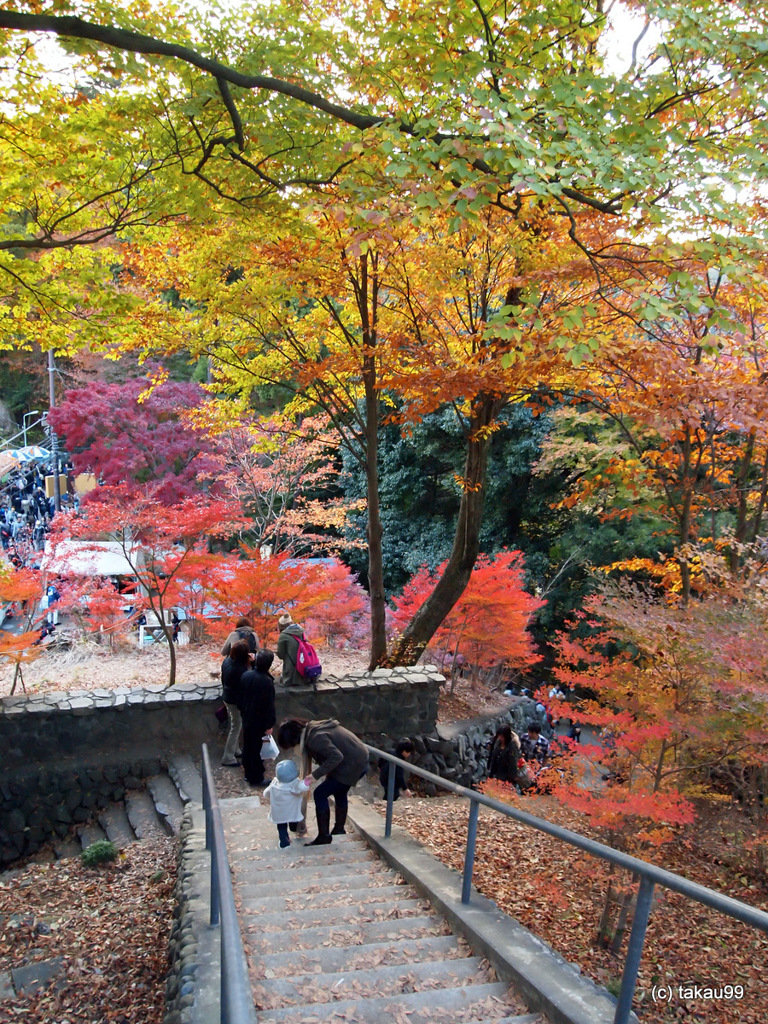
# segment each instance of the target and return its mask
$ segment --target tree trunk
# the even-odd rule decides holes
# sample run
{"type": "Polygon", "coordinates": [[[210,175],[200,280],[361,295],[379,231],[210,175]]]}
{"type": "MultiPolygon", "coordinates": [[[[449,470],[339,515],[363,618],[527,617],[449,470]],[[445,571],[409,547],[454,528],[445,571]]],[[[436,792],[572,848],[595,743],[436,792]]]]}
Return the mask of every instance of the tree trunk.
{"type": "Polygon", "coordinates": [[[745,452],[740,466],[736,484],[737,488],[737,513],[733,539],[738,543],[730,548],[728,557],[730,573],[735,574],[739,565],[739,553],[737,545],[742,543],[746,540],[748,528],[748,504],[747,485],[754,455],[756,433],[754,428],[749,435],[745,452]]]}
{"type": "Polygon", "coordinates": [[[611,946],[611,951],[617,956],[620,952],[624,936],[627,928],[629,913],[630,909],[633,905],[635,897],[632,889],[627,889],[623,894],[621,899],[619,915],[611,946]]]}
{"type": "Polygon", "coordinates": [[[366,468],[368,519],[367,535],[368,543],[368,575],[370,602],[371,643],[370,668],[374,668],[382,662],[386,654],[386,607],[383,570],[383,551],[382,542],[383,530],[380,513],[378,470],[378,397],[373,387],[366,382],[366,468]]]}
{"type": "Polygon", "coordinates": [[[157,617],[168,645],[169,651],[169,686],[175,685],[176,677],[176,667],[177,663],[175,645],[173,641],[172,629],[168,625],[165,620],[164,608],[163,604],[162,597],[158,597],[158,602],[157,611],[154,607],[150,597],[150,609],[157,617]]]}
{"type": "Polygon", "coordinates": [[[502,397],[480,394],[474,403],[469,434],[462,495],[452,550],[443,574],[432,592],[403,632],[392,644],[383,663],[388,667],[414,665],[467,586],[479,552],[479,534],[482,521],[487,463],[491,440],[491,428],[506,400],[502,397]]]}
{"type": "MultiPolygon", "coordinates": [[[[693,482],[691,474],[691,454],[692,450],[690,428],[686,426],[683,442],[682,491],[682,504],[680,518],[680,539],[681,547],[685,547],[689,543],[692,523],[693,482]]],[[[678,560],[681,576],[681,606],[686,607],[689,603],[691,591],[691,579],[690,564],[687,554],[681,551],[678,555],[678,560]]]]}
{"type": "Polygon", "coordinates": [[[23,678],[21,662],[17,662],[16,665],[12,687],[10,691],[10,696],[14,695],[17,686],[20,681],[23,693],[26,693],[26,690],[23,678]]]}

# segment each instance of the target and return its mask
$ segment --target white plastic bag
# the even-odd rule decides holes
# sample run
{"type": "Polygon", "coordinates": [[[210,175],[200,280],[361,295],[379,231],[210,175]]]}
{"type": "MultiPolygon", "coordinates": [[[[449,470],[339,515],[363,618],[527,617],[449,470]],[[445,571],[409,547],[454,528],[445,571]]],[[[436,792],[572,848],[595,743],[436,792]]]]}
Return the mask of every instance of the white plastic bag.
{"type": "Polygon", "coordinates": [[[263,760],[276,758],[279,754],[279,747],[270,733],[262,737],[261,758],[263,760]]]}

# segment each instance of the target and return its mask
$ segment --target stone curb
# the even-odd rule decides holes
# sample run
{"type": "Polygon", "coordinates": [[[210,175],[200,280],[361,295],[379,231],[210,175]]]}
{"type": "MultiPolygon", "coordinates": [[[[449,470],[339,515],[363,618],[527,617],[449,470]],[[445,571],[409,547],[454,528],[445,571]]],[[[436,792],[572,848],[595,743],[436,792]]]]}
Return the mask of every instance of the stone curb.
{"type": "Polygon", "coordinates": [[[169,940],[169,966],[165,987],[166,1009],[162,1024],[208,1024],[219,1019],[220,998],[219,994],[220,960],[219,929],[210,926],[210,857],[205,848],[205,816],[200,805],[188,805],[181,828],[173,923],[169,940]]]}

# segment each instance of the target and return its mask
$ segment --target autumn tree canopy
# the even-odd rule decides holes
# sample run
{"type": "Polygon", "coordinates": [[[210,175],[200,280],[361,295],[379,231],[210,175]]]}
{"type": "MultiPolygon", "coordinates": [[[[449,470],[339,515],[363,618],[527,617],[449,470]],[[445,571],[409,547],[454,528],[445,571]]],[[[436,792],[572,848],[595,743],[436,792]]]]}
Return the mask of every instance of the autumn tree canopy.
{"type": "Polygon", "coordinates": [[[184,412],[201,404],[207,396],[199,385],[165,381],[154,387],[150,377],[131,379],[122,384],[96,381],[85,387],[67,391],[61,403],[49,413],[50,422],[72,457],[76,472],[93,472],[109,486],[124,485],[142,489],[152,487],[157,500],[173,506],[201,489],[204,476],[214,468],[214,445],[204,433],[184,418],[184,412]]]}
{"type": "MultiPolygon", "coordinates": [[[[70,329],[86,316],[89,277],[104,254],[73,255],[72,246],[97,245],[123,233],[199,214],[204,203],[279,217],[289,196],[341,187],[360,200],[404,189],[412,210],[445,209],[459,220],[496,204],[530,221],[530,209],[559,219],[582,250],[607,295],[616,265],[629,259],[637,274],[637,306],[644,309],[643,268],[654,263],[653,239],[676,231],[707,240],[716,262],[724,252],[760,248],[762,203],[756,185],[766,166],[765,12],[747,0],[716,6],[705,0],[666,3],[632,0],[625,8],[637,17],[628,26],[600,0],[477,4],[401,5],[396,19],[384,2],[333,6],[272,3],[219,14],[153,4],[151,11],[96,2],[43,6],[33,0],[0,6],[6,86],[0,150],[4,171],[0,195],[5,237],[0,242],[6,302],[20,336],[40,333],[28,315],[45,308],[47,344],[71,345],[70,329]],[[67,54],[54,60],[70,70],[62,85],[43,73],[51,58],[28,42],[55,35],[67,54]],[[622,242],[585,231],[584,218],[622,225],[622,242]],[[67,293],[63,270],[74,269],[67,293]]],[[[115,292],[91,324],[91,340],[111,345],[128,335],[123,305],[115,292]]],[[[145,317],[141,325],[147,339],[163,324],[145,317]]]]}
{"type": "MultiPolygon", "coordinates": [[[[5,91],[0,126],[0,271],[4,345],[150,353],[184,350],[211,357],[214,379],[225,393],[244,392],[243,378],[286,382],[299,416],[323,408],[342,437],[354,437],[366,467],[374,660],[383,658],[384,606],[376,461],[379,428],[390,394],[404,423],[453,404],[466,422],[466,459],[455,473],[462,495],[452,556],[393,657],[416,658],[456,602],[477,558],[489,440],[507,403],[521,400],[532,407],[581,395],[644,442],[650,426],[636,408],[652,395],[659,415],[683,407],[686,373],[715,365],[710,384],[721,389],[736,380],[728,355],[764,278],[766,113],[765,12],[748,3],[630,1],[625,9],[636,18],[628,30],[600,0],[474,4],[388,6],[375,0],[357,6],[280,3],[215,14],[155,5],[151,11],[103,3],[41,5],[36,2],[0,3],[5,91]],[[59,39],[62,76],[47,73],[52,58],[36,34],[59,39]],[[663,400],[650,376],[682,390],[663,400]]],[[[758,475],[762,448],[738,410],[702,433],[681,416],[655,455],[641,452],[686,543],[705,444],[732,431],[748,439],[737,457],[719,457],[734,495],[758,475]]],[[[759,488],[739,512],[744,537],[760,519],[759,488]]],[[[748,345],[738,354],[739,372],[747,372],[748,345]]]]}

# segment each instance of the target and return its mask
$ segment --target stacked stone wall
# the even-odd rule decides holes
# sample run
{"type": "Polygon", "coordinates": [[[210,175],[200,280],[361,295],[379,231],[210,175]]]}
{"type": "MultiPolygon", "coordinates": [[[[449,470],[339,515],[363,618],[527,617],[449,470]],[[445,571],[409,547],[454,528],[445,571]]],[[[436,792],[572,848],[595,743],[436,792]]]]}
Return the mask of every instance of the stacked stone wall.
{"type": "Polygon", "coordinates": [[[6,866],[22,856],[34,853],[47,841],[63,837],[76,826],[90,821],[105,807],[124,798],[128,790],[142,788],[144,779],[160,770],[160,759],[151,758],[146,760],[116,762],[105,766],[72,763],[64,770],[51,766],[34,766],[8,774],[4,773],[0,779],[0,867],[6,866]]]}
{"type": "MultiPolygon", "coordinates": [[[[155,684],[133,689],[124,688],[25,695],[0,698],[0,749],[3,753],[0,777],[0,867],[37,850],[46,842],[66,834],[73,826],[91,820],[105,805],[123,798],[125,791],[165,766],[171,753],[188,753],[198,757],[202,743],[208,743],[215,757],[222,742],[222,728],[214,712],[222,706],[220,682],[211,680],[200,683],[181,683],[171,688],[155,684]]],[[[439,687],[445,680],[432,666],[414,669],[379,670],[323,679],[318,685],[276,689],[277,717],[336,718],[345,726],[375,746],[387,746],[403,735],[432,733],[436,722],[439,687]]]]}
{"type": "MultiPolygon", "coordinates": [[[[498,728],[508,724],[519,736],[525,732],[529,723],[537,722],[546,736],[552,731],[547,724],[545,714],[537,709],[537,703],[528,697],[512,697],[508,709],[473,719],[449,724],[438,724],[433,735],[415,735],[411,737],[418,752],[418,765],[423,768],[460,785],[470,787],[486,778],[491,742],[498,728]]],[[[428,786],[428,791],[432,796],[432,787],[428,786]]]]}

